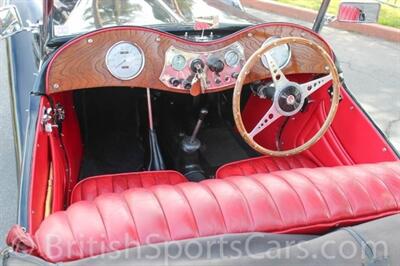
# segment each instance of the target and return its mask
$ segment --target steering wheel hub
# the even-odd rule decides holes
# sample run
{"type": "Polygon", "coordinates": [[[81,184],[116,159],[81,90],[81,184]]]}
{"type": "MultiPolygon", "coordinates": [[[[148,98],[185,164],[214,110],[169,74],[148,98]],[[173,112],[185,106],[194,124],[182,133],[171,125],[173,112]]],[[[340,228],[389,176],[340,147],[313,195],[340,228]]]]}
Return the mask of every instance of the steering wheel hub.
{"type": "Polygon", "coordinates": [[[288,86],[280,91],[278,95],[276,103],[277,103],[277,108],[280,113],[285,116],[290,116],[298,112],[302,108],[304,101],[301,91],[299,87],[293,84],[288,86]]]}

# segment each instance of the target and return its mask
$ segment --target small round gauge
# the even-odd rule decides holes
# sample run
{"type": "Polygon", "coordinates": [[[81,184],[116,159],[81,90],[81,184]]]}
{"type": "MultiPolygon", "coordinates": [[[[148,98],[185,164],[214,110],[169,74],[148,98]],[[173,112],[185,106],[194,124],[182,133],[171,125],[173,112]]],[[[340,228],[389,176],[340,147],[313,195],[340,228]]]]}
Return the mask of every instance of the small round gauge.
{"type": "Polygon", "coordinates": [[[123,41],[115,44],[108,50],[106,57],[106,65],[111,74],[115,77],[121,80],[128,80],[132,79],[136,77],[140,74],[143,69],[145,60],[144,58],[143,51],[139,47],[134,44],[127,42],[123,41]]]}
{"type": "Polygon", "coordinates": [[[234,50],[231,50],[227,52],[224,57],[225,61],[228,66],[233,67],[237,66],[240,60],[240,56],[238,52],[234,50]]]}
{"type": "Polygon", "coordinates": [[[173,69],[177,71],[181,71],[185,68],[187,60],[186,59],[183,55],[177,54],[179,55],[175,55],[172,59],[172,65],[173,69]]]}
{"type": "MultiPolygon", "coordinates": [[[[263,65],[268,69],[269,69],[268,61],[267,58],[267,54],[271,55],[274,60],[275,60],[278,67],[282,69],[283,68],[287,66],[290,61],[291,57],[291,49],[289,45],[285,44],[286,45],[281,45],[271,49],[267,53],[263,55],[262,60],[263,65]]],[[[264,42],[263,46],[267,45],[268,44],[274,40],[278,39],[281,37],[274,36],[269,38],[264,42]]]]}

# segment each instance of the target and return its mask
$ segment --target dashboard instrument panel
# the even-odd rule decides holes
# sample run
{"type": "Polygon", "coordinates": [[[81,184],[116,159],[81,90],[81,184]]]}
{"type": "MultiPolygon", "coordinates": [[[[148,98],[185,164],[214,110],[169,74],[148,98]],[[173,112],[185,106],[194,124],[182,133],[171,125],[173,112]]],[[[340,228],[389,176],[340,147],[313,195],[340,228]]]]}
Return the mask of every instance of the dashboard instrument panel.
{"type": "MultiPolygon", "coordinates": [[[[280,23],[268,23],[247,28],[223,38],[208,42],[195,42],[153,29],[135,26],[107,28],[80,36],[61,47],[52,58],[47,69],[46,90],[48,94],[80,89],[90,89],[102,87],[134,87],[151,88],[166,91],[196,95],[220,91],[232,88],[235,84],[237,76],[248,58],[259,48],[264,44],[274,38],[293,36],[303,37],[319,44],[331,54],[330,48],[317,34],[306,28],[292,24],[280,23]]],[[[277,47],[270,51],[272,55],[282,67],[285,74],[304,73],[326,74],[325,65],[318,54],[308,47],[294,44],[289,46],[277,47]]],[[[271,77],[265,59],[261,58],[259,62],[246,77],[246,83],[271,77]]]]}
{"type": "Polygon", "coordinates": [[[159,80],[167,87],[191,91],[196,84],[194,79],[202,79],[200,84],[203,93],[210,89],[215,90],[230,86],[233,87],[235,84],[236,78],[245,62],[244,48],[238,41],[228,46],[218,50],[202,52],[196,52],[183,50],[172,46],[166,51],[164,66],[159,80]]]}

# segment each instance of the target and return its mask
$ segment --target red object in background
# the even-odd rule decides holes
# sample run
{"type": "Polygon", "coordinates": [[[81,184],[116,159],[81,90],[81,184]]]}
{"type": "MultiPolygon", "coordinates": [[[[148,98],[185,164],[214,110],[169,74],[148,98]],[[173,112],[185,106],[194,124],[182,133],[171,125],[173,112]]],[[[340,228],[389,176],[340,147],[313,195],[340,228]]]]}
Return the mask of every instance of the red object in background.
{"type": "Polygon", "coordinates": [[[359,21],[361,16],[362,11],[358,8],[350,5],[342,4],[340,8],[339,15],[339,21],[359,21]]]}
{"type": "Polygon", "coordinates": [[[195,30],[203,30],[210,29],[211,27],[211,25],[205,22],[202,22],[196,21],[194,27],[195,30]]]}

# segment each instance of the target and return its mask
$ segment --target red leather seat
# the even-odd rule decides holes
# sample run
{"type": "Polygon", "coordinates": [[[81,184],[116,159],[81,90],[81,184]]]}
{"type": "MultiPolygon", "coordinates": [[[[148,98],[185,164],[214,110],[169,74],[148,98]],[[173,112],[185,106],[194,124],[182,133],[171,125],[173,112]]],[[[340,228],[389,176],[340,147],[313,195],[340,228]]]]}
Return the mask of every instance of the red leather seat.
{"type": "Polygon", "coordinates": [[[275,171],[296,169],[297,168],[313,168],[321,166],[312,160],[307,157],[303,155],[294,155],[296,156],[282,157],[268,157],[266,156],[238,161],[223,165],[217,170],[216,174],[216,178],[224,178],[234,176],[250,175],[260,173],[270,173],[275,171]]]}
{"type": "Polygon", "coordinates": [[[175,171],[149,171],[147,172],[141,172],[105,175],[86,178],[78,183],[73,189],[71,197],[71,203],[83,200],[87,200],[91,201],[102,194],[115,192],[119,193],[132,188],[147,188],[156,185],[166,184],[171,185],[187,182],[187,178],[180,173],[175,171]]]}
{"type": "Polygon", "coordinates": [[[36,251],[45,259],[52,262],[68,261],[146,244],[231,233],[258,232],[293,233],[316,233],[339,226],[345,226],[370,220],[400,212],[400,161],[376,164],[310,169],[306,168],[247,176],[240,176],[217,180],[209,180],[198,183],[181,183],[173,186],[169,185],[153,186],[148,189],[138,188],[129,190],[122,193],[106,194],[98,197],[93,201],[81,201],[71,205],[66,211],[54,213],[45,219],[35,234],[36,251]]]}

